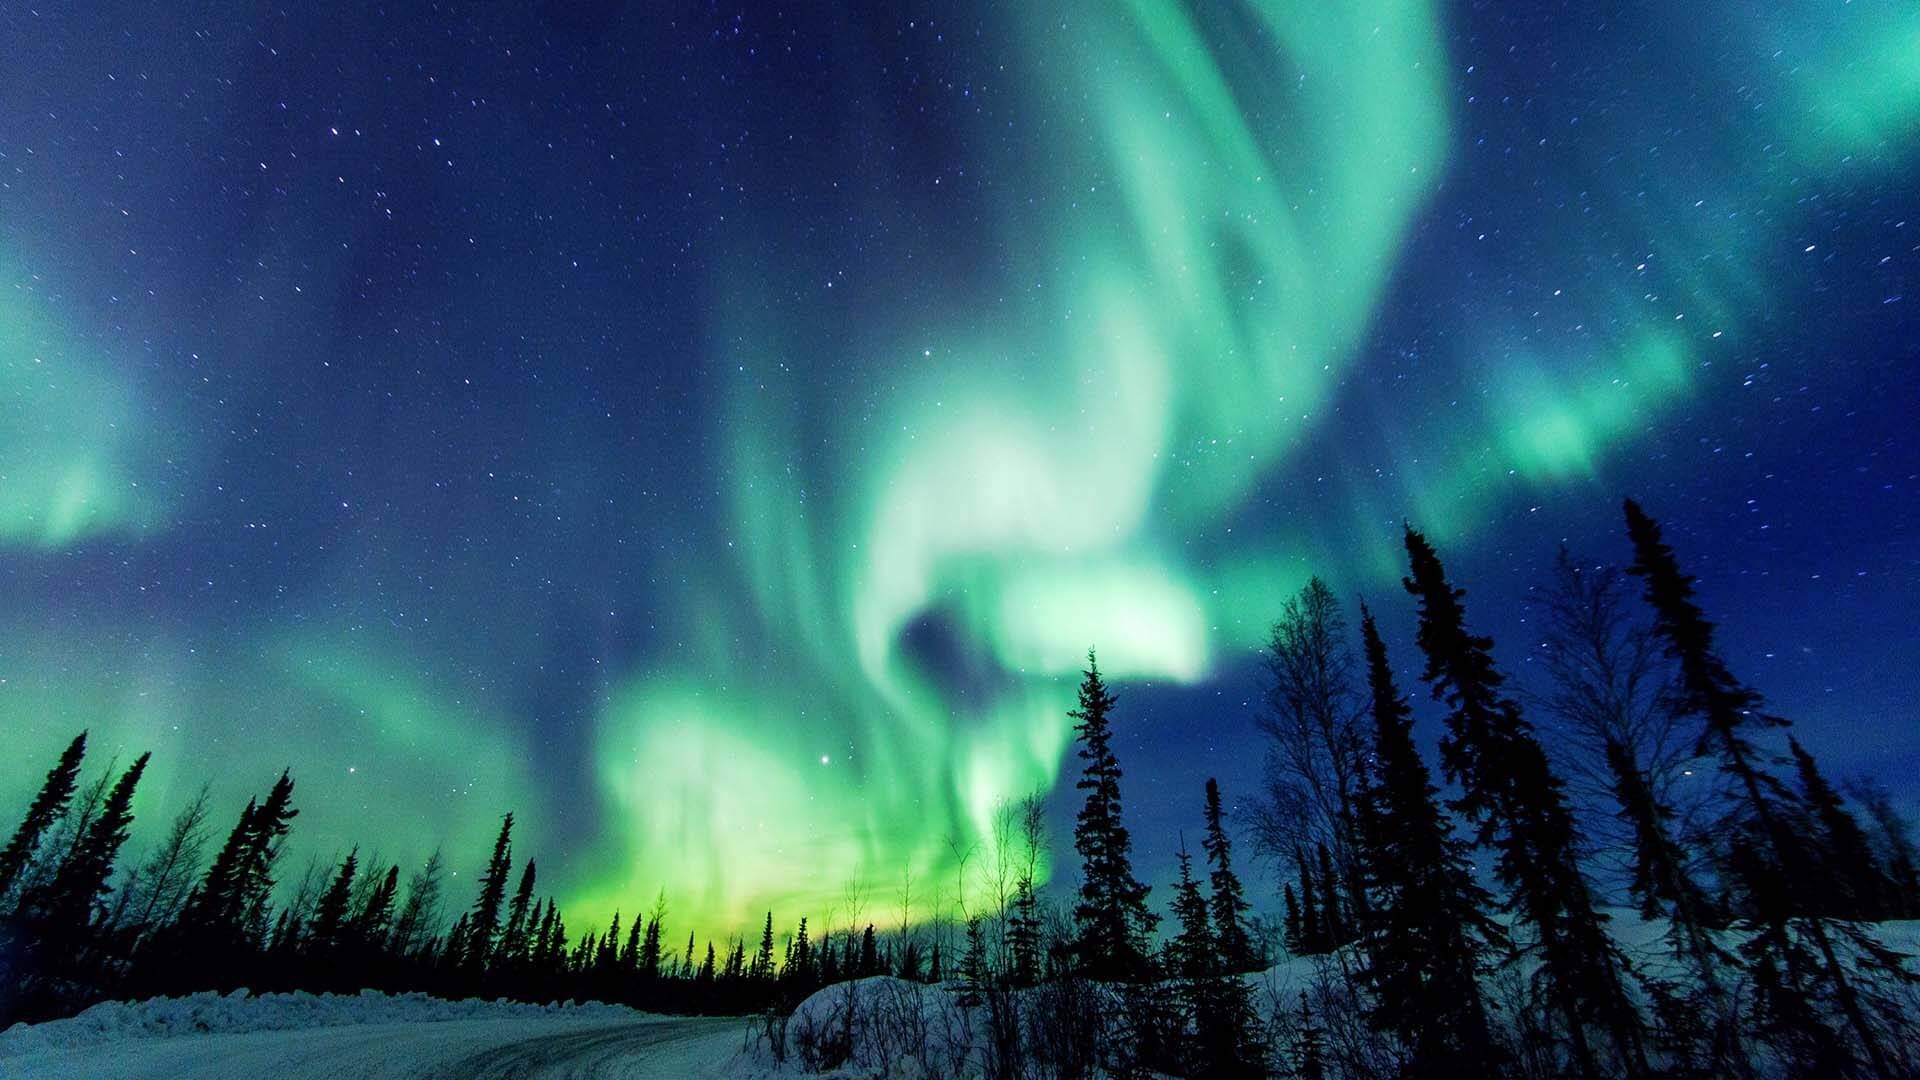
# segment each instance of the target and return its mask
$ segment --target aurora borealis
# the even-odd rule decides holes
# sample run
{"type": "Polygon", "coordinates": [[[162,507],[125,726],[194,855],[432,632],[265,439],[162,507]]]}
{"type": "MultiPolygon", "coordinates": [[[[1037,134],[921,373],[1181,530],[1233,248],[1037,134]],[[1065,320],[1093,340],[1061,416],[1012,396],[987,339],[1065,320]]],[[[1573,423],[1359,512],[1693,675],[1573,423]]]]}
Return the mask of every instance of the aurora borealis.
{"type": "Polygon", "coordinates": [[[409,860],[442,843],[464,876],[508,808],[564,907],[598,914],[666,891],[676,911],[714,930],[840,905],[855,880],[888,912],[905,874],[924,914],[1003,800],[1054,789],[1068,748],[1070,690],[1090,643],[1121,690],[1123,755],[1149,855],[1198,810],[1198,775],[1250,783],[1251,658],[1283,596],[1317,571],[1347,594],[1395,606],[1402,518],[1444,546],[1512,667],[1525,667],[1524,587],[1561,543],[1617,559],[1617,498],[1632,492],[1670,522],[1739,663],[1837,772],[1882,775],[1912,807],[1920,755],[1920,530],[1920,296],[1920,9],[1899,0],[1576,12],[1410,2],[1128,3],[903,8],[866,16],[760,5],[269,11],[228,4],[186,19],[146,4],[0,12],[0,502],[0,724],[33,767],[0,770],[0,804],[14,805],[79,726],[125,757],[154,750],[138,810],[160,816],[209,777],[236,804],[290,764],[301,785],[296,847],[328,856],[352,841],[409,860]]]}

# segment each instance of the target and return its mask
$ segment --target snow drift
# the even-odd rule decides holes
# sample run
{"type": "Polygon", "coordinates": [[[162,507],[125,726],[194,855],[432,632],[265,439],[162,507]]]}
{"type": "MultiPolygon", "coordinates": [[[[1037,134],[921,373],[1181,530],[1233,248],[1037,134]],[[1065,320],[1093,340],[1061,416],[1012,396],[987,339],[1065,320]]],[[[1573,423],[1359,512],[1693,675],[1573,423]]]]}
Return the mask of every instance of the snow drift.
{"type": "Polygon", "coordinates": [[[0,1059],[140,1039],[337,1027],[368,1024],[427,1023],[470,1020],[554,1019],[587,1022],[645,1018],[649,1015],[623,1006],[575,1003],[539,1005],[478,999],[445,1000],[418,993],[394,995],[366,990],[357,995],[313,994],[302,991],[254,995],[244,988],[225,995],[209,991],[176,998],[160,998],[137,1002],[101,1002],[70,1018],[33,1025],[17,1024],[0,1035],[0,1059]]]}

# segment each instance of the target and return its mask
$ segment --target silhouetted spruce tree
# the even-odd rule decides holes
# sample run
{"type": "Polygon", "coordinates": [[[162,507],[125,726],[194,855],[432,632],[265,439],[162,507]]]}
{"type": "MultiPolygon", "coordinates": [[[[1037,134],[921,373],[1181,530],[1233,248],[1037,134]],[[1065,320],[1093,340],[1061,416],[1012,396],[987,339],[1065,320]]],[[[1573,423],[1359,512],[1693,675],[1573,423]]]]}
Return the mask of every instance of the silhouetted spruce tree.
{"type": "Polygon", "coordinates": [[[177,924],[168,932],[157,935],[153,947],[141,960],[141,985],[147,989],[171,991],[237,984],[246,977],[259,953],[270,945],[267,906],[275,883],[273,874],[282,842],[298,812],[290,803],[294,785],[289,772],[283,771],[264,800],[250,800],[195,891],[191,894],[177,924]]]}
{"type": "Polygon", "coordinates": [[[1178,875],[1172,901],[1172,914],[1178,926],[1177,934],[1166,946],[1165,972],[1176,980],[1176,997],[1194,1031],[1191,1068],[1210,1076],[1210,1054],[1218,1033],[1210,1029],[1217,1023],[1217,989],[1213,983],[1221,967],[1207,904],[1192,873],[1191,860],[1183,842],[1177,854],[1178,875]]]}
{"type": "Polygon", "coordinates": [[[435,926],[440,917],[443,865],[442,853],[436,849],[421,867],[409,876],[406,900],[395,920],[392,932],[392,952],[402,957],[419,957],[431,947],[435,926]]]}
{"type": "Polygon", "coordinates": [[[1740,1031],[1739,1017],[1724,976],[1735,964],[1734,957],[1717,943],[1711,932],[1724,924],[1718,911],[1690,872],[1685,854],[1670,831],[1671,811],[1661,803],[1625,743],[1610,739],[1604,749],[1620,816],[1632,831],[1634,856],[1629,887],[1644,919],[1668,917],[1667,942],[1691,976],[1690,983],[1646,978],[1659,1028],[1661,1046],[1673,1064],[1695,1060],[1696,1068],[1723,1076],[1750,1076],[1753,1068],[1740,1031]],[[1690,1043],[1700,1043],[1704,1058],[1690,1043]]]}
{"type": "Polygon", "coordinates": [[[131,799],[151,756],[145,752],[119,777],[68,859],[63,862],[43,892],[29,898],[26,905],[34,912],[42,940],[52,947],[69,950],[84,946],[89,926],[94,922],[101,896],[108,891],[108,881],[132,821],[131,799]]]}
{"type": "Polygon", "coordinates": [[[789,945],[788,958],[781,973],[785,979],[803,992],[812,985],[814,979],[815,959],[808,931],[808,919],[803,916],[799,921],[795,934],[789,945]]]}
{"type": "Polygon", "coordinates": [[[565,943],[564,927],[555,903],[550,897],[544,901],[538,930],[532,945],[531,961],[535,970],[543,974],[552,974],[556,967],[557,947],[565,943]]]}
{"type": "Polygon", "coordinates": [[[882,973],[882,969],[874,924],[870,923],[864,930],[861,941],[859,966],[856,973],[860,977],[867,977],[882,973]]]}
{"type": "Polygon", "coordinates": [[[36,895],[44,895],[51,882],[77,853],[95,816],[103,804],[112,785],[120,771],[117,757],[110,760],[93,781],[79,787],[70,803],[67,811],[56,823],[29,864],[17,888],[18,900],[25,901],[36,895]]]}
{"type": "Polygon", "coordinates": [[[629,928],[624,944],[619,953],[619,967],[628,972],[635,972],[639,969],[641,952],[640,943],[645,928],[643,920],[636,917],[629,928]]]}
{"type": "Polygon", "coordinates": [[[1769,767],[1768,757],[1751,742],[1751,734],[1787,727],[1787,720],[1764,712],[1761,694],[1736,679],[1714,648],[1714,625],[1694,601],[1693,578],[1681,571],[1673,549],[1663,540],[1661,527],[1629,498],[1622,507],[1636,558],[1628,572],[1644,579],[1644,596],[1655,616],[1654,629],[1681,670],[1675,708],[1702,721],[1699,755],[1715,757],[1733,789],[1735,807],[1719,829],[1728,839],[1728,869],[1741,893],[1742,912],[1752,932],[1739,948],[1755,984],[1754,1014],[1761,1034],[1795,1054],[1803,1066],[1831,1069],[1840,1043],[1813,1004],[1824,983],[1875,1076],[1892,1076],[1892,1066],[1856,984],[1857,976],[1907,979],[1897,960],[1855,926],[1830,927],[1816,912],[1821,857],[1808,840],[1804,809],[1769,767]],[[1844,961],[1834,940],[1836,930],[1854,954],[1844,961]]]}
{"type": "MultiPolygon", "coordinates": [[[[284,923],[292,932],[286,935],[276,932],[271,935],[267,949],[271,963],[269,969],[277,972],[293,970],[305,937],[318,900],[324,893],[335,868],[312,856],[309,860],[290,896],[275,910],[290,917],[284,923]]],[[[268,920],[263,918],[259,921],[264,925],[268,920]]]]}
{"type": "Polygon", "coordinates": [[[351,935],[357,945],[363,948],[375,950],[384,949],[393,920],[398,887],[399,867],[395,865],[389,867],[385,876],[368,896],[364,905],[354,917],[351,928],[351,935]]]}
{"type": "Polygon", "coordinates": [[[1207,904],[1192,874],[1190,857],[1183,842],[1177,854],[1178,875],[1172,903],[1172,912],[1178,927],[1177,935],[1168,944],[1167,974],[1187,982],[1208,978],[1220,970],[1220,962],[1207,904]]]}
{"type": "Polygon", "coordinates": [[[1091,978],[1126,981],[1146,978],[1151,968],[1145,945],[1158,919],[1146,904],[1150,889],[1135,878],[1131,866],[1131,840],[1123,821],[1120,788],[1121,768],[1112,746],[1111,711],[1116,702],[1101,679],[1094,654],[1090,649],[1076,709],[1070,712],[1081,747],[1079,757],[1086,763],[1076,788],[1088,793],[1077,818],[1074,843],[1083,861],[1083,879],[1074,913],[1077,929],[1075,948],[1082,973],[1091,978]]]}
{"type": "Polygon", "coordinates": [[[1326,1044],[1327,1033],[1311,1009],[1307,992],[1303,990],[1300,995],[1300,1006],[1295,1015],[1295,1030],[1291,1069],[1288,1075],[1299,1080],[1325,1080],[1327,1075],[1326,1044]]]}
{"type": "Polygon", "coordinates": [[[469,914],[463,911],[456,919],[446,936],[444,945],[440,952],[439,963],[443,970],[451,971],[461,966],[468,954],[469,914]]]}
{"type": "Polygon", "coordinates": [[[511,832],[514,818],[510,811],[504,817],[468,921],[465,951],[461,958],[467,968],[476,973],[484,970],[490,961],[501,925],[501,915],[511,870],[511,832]]]}
{"type": "Polygon", "coordinates": [[[358,866],[357,851],[355,847],[340,865],[328,888],[321,896],[315,907],[307,942],[311,952],[324,955],[338,949],[350,917],[350,903],[358,866]]]}
{"type": "Polygon", "coordinates": [[[1789,747],[1798,775],[1802,796],[1818,829],[1824,871],[1820,880],[1826,914],[1846,919],[1879,920],[1892,917],[1892,887],[1856,817],[1847,809],[1838,791],[1824,778],[1814,758],[1795,738],[1789,737],[1789,747]]]}
{"type": "Polygon", "coordinates": [[[584,975],[597,970],[599,955],[597,949],[600,939],[591,929],[582,933],[569,958],[568,967],[571,972],[577,975],[584,975]]]}
{"type": "Polygon", "coordinates": [[[985,995],[991,988],[992,978],[987,958],[982,918],[977,914],[967,916],[965,927],[965,945],[960,964],[960,982],[956,1001],[962,1008],[975,1008],[985,1003],[985,995]]]}
{"type": "Polygon", "coordinates": [[[0,898],[4,898],[32,861],[43,836],[68,810],[76,785],[86,746],[87,732],[83,730],[68,745],[53,768],[48,772],[42,786],[4,849],[0,851],[0,898]]]}
{"type": "Polygon", "coordinates": [[[566,968],[568,933],[562,913],[549,901],[549,912],[552,923],[552,929],[548,936],[548,948],[547,957],[541,968],[546,972],[556,976],[562,974],[566,968]]]}
{"type": "Polygon", "coordinates": [[[1671,809],[1658,800],[1645,773],[1636,766],[1631,749],[1617,740],[1608,742],[1604,749],[1607,766],[1613,778],[1612,792],[1619,807],[1618,815],[1631,829],[1633,854],[1628,889],[1644,919],[1654,919],[1675,908],[1677,920],[1698,921],[1703,926],[1710,922],[1709,906],[1687,867],[1685,854],[1670,833],[1671,809]]]}
{"type": "Polygon", "coordinates": [[[1283,928],[1282,943],[1290,954],[1301,955],[1303,927],[1302,915],[1293,883],[1288,882],[1283,887],[1283,928]]]}
{"type": "Polygon", "coordinates": [[[1255,953],[1246,927],[1246,915],[1250,907],[1231,861],[1231,841],[1224,827],[1224,812],[1218,785],[1214,778],[1208,778],[1205,787],[1205,833],[1202,845],[1209,867],[1210,900],[1209,909],[1223,969],[1229,972],[1253,971],[1261,965],[1255,953]]]}
{"type": "Polygon", "coordinates": [[[550,898],[536,903],[531,919],[532,931],[529,937],[528,958],[530,964],[535,971],[543,970],[554,929],[555,910],[550,898]]]}
{"type": "Polygon", "coordinates": [[[606,982],[610,982],[615,973],[623,966],[621,956],[621,913],[617,910],[613,913],[608,927],[591,947],[588,959],[606,982]]]}
{"type": "Polygon", "coordinates": [[[1848,793],[1862,806],[1872,824],[1879,857],[1894,888],[1897,906],[1894,917],[1904,919],[1920,917],[1920,854],[1912,840],[1910,824],[1895,807],[1890,793],[1883,784],[1873,781],[1856,781],[1848,786],[1848,793]]]}
{"type": "Polygon", "coordinates": [[[260,811],[257,799],[250,799],[215,859],[208,869],[201,884],[190,897],[182,921],[187,928],[199,930],[237,929],[238,913],[241,906],[240,893],[256,818],[260,811]]]}
{"type": "Polygon", "coordinates": [[[663,923],[666,912],[666,902],[663,890],[658,896],[654,907],[647,920],[639,954],[638,965],[639,972],[643,978],[650,981],[657,980],[661,975],[663,923]]]}
{"type": "Polygon", "coordinates": [[[586,967],[595,972],[601,985],[610,985],[620,966],[620,944],[617,931],[618,915],[616,911],[615,922],[597,936],[588,930],[586,967]]]}
{"type": "Polygon", "coordinates": [[[770,980],[774,975],[774,936],[771,910],[766,915],[760,944],[747,974],[749,979],[759,982],[770,980]]]}
{"type": "Polygon", "coordinates": [[[831,985],[840,981],[859,977],[855,949],[855,936],[850,930],[837,946],[831,934],[823,940],[819,949],[819,978],[821,985],[831,985]]]}
{"type": "Polygon", "coordinates": [[[222,988],[235,984],[251,954],[263,942],[246,938],[240,925],[241,889],[259,808],[257,799],[249,801],[211,865],[187,896],[178,918],[172,924],[155,928],[134,957],[132,987],[140,996],[211,986],[222,988]]]}
{"type": "Polygon", "coordinates": [[[1175,979],[1175,1001],[1191,1030],[1187,1052],[1183,1054],[1190,1075],[1213,1077],[1263,1076],[1257,1033],[1257,1018],[1247,987],[1238,975],[1227,970],[1209,905],[1192,874],[1191,860],[1183,842],[1178,854],[1179,875],[1171,908],[1180,930],[1167,947],[1166,972],[1175,979]]]}
{"type": "Polygon", "coordinates": [[[180,913],[200,871],[200,858],[204,845],[209,788],[203,785],[192,799],[172,820],[165,840],[137,868],[117,898],[110,925],[126,934],[130,953],[158,929],[170,927],[180,913]]]}
{"type": "Polygon", "coordinates": [[[655,969],[659,969],[659,943],[653,928],[653,922],[644,922],[640,919],[634,919],[634,928],[626,941],[628,952],[624,958],[627,968],[639,974],[648,974],[650,958],[655,969]],[[646,944],[656,945],[651,950],[651,958],[646,944]]]}
{"type": "Polygon", "coordinates": [[[1296,955],[1320,955],[1329,951],[1328,941],[1322,916],[1321,905],[1322,891],[1318,888],[1312,866],[1303,852],[1296,851],[1295,856],[1299,874],[1300,921],[1296,945],[1293,950],[1296,955]]]}
{"type": "MultiPolygon", "coordinates": [[[[1032,986],[1040,979],[1041,931],[1038,902],[1032,877],[1023,875],[1016,884],[1016,892],[1008,922],[1008,930],[1012,969],[1010,974],[1014,985],[1022,987],[1032,986]]],[[[916,945],[910,941],[908,948],[916,976],[919,960],[916,945]]]]}
{"type": "Polygon", "coordinates": [[[1790,894],[1804,885],[1813,868],[1811,853],[1794,826],[1799,811],[1792,794],[1769,769],[1768,757],[1751,742],[1750,735],[1786,727],[1786,719],[1763,712],[1761,696],[1733,676],[1713,649],[1714,626],[1693,601],[1693,579],[1680,571],[1673,550],[1662,540],[1660,527],[1629,499],[1624,508],[1636,558],[1628,572],[1644,579],[1645,597],[1655,614],[1655,629],[1682,672],[1675,708],[1703,721],[1698,754],[1716,758],[1740,800],[1733,817],[1725,824],[1727,832],[1739,834],[1749,851],[1749,870],[1776,878],[1774,882],[1746,881],[1749,916],[1785,918],[1800,913],[1790,894]],[[1785,908],[1777,912],[1759,912],[1755,903],[1762,894],[1779,895],[1785,908]]]}
{"type": "Polygon", "coordinates": [[[528,960],[529,936],[534,928],[529,922],[530,918],[537,918],[538,912],[533,909],[533,892],[537,876],[536,862],[530,858],[524,866],[508,909],[507,920],[501,936],[496,965],[505,968],[511,968],[528,960]]]}
{"type": "Polygon", "coordinates": [[[1351,940],[1339,889],[1340,876],[1335,873],[1329,847],[1322,841],[1316,848],[1318,871],[1317,881],[1321,890],[1321,928],[1324,944],[1329,951],[1346,944],[1351,940]]]}
{"type": "MultiPolygon", "coordinates": [[[[638,940],[644,929],[643,919],[636,915],[627,926],[624,937],[611,927],[600,943],[599,959],[601,967],[612,976],[629,975],[636,970],[638,959],[638,940]]],[[[615,986],[615,980],[609,980],[608,985],[615,986]]]]}
{"type": "Polygon", "coordinates": [[[1509,907],[1535,931],[1541,963],[1539,977],[1550,1011],[1558,1015],[1575,1067],[1583,1076],[1647,1074],[1641,1020],[1622,983],[1625,960],[1609,936],[1578,861],[1578,834],[1560,782],[1517,704],[1503,694],[1489,639],[1471,633],[1464,622],[1463,592],[1449,583],[1436,552],[1420,533],[1408,526],[1404,538],[1412,569],[1404,588],[1420,602],[1418,642],[1428,661],[1423,674],[1436,699],[1448,705],[1448,736],[1442,741],[1443,767],[1463,788],[1457,807],[1479,826],[1479,842],[1497,851],[1495,873],[1510,892],[1509,907]],[[1590,1027],[1605,1033],[1612,1044],[1614,1063],[1603,1066],[1589,1038],[1590,1027]]]}
{"type": "Polygon", "coordinates": [[[1412,738],[1412,713],[1394,680],[1385,646],[1371,614],[1362,608],[1362,633],[1373,724],[1374,761],[1356,803],[1355,844],[1361,884],[1370,894],[1360,929],[1362,979],[1372,993],[1368,1023],[1397,1037],[1409,1056],[1409,1077],[1494,1076],[1503,1061],[1491,1034],[1485,1001],[1476,977],[1484,956],[1506,940],[1486,913],[1492,900],[1475,880],[1466,844],[1456,837],[1437,800],[1438,792],[1412,738]]]}
{"type": "Polygon", "coordinates": [[[299,920],[290,908],[281,907],[265,941],[265,950],[271,958],[283,962],[289,959],[302,939],[302,930],[299,920]]]}
{"type": "Polygon", "coordinates": [[[290,804],[294,784],[288,771],[283,771],[252,820],[246,857],[237,898],[241,904],[236,912],[240,931],[254,941],[260,939],[275,884],[273,875],[284,841],[298,812],[290,804]]]}
{"type": "Polygon", "coordinates": [[[823,944],[821,950],[821,966],[820,981],[822,985],[831,985],[846,979],[859,978],[858,957],[856,953],[856,935],[850,930],[836,949],[830,934],[823,944]]]}

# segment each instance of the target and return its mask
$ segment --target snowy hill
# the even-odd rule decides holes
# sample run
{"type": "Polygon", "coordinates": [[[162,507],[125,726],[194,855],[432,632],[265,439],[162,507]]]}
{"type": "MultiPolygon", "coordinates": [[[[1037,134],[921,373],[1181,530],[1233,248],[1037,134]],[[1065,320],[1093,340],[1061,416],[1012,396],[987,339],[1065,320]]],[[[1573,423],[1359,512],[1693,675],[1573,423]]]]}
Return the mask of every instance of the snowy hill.
{"type": "Polygon", "coordinates": [[[225,997],[211,993],[133,1003],[104,1002],[73,1018],[31,1026],[18,1024],[0,1036],[0,1078],[277,1077],[514,1077],[552,1075],[628,1077],[637,1080],[751,1075],[752,1063],[738,1059],[745,1025],[739,1019],[663,1017],[603,1004],[539,1006],[478,1000],[448,1001],[417,994],[316,995],[299,993],[254,996],[238,991],[225,997]]]}
{"type": "MultiPolygon", "coordinates": [[[[1014,992],[995,1005],[969,1002],[958,984],[931,985],[881,975],[828,986],[814,993],[783,1019],[664,1017],[600,1003],[534,1005],[478,999],[451,1001],[421,995],[197,994],[181,998],[101,1003],[74,1017],[0,1032],[0,1078],[312,1077],[513,1077],[738,1078],[971,1076],[983,1074],[1006,1015],[1111,1019],[1122,1007],[1119,989],[1081,984],[1083,999],[1063,1002],[1055,985],[1014,992]]],[[[1268,1015],[1336,982],[1342,957],[1291,957],[1246,979],[1257,988],[1268,1015]]],[[[1616,937],[1642,970],[1663,968],[1662,923],[1617,910],[1611,925],[1616,937]]],[[[1877,934],[1885,944],[1909,955],[1920,953],[1920,922],[1880,923],[1877,934]]]]}

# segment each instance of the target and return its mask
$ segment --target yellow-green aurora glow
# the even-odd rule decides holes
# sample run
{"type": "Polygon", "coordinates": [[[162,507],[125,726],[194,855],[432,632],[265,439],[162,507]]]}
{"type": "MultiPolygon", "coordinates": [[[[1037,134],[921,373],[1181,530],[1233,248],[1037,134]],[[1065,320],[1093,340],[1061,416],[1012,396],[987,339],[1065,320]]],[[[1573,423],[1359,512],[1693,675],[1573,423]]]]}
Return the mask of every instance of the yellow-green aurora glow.
{"type": "MultiPolygon", "coordinates": [[[[546,461],[475,468],[480,495],[447,503],[434,452],[407,453],[400,483],[371,503],[355,492],[354,452],[283,462],[285,483],[355,529],[288,528],[277,494],[228,504],[234,461],[277,422],[258,406],[182,432],[151,387],[153,364],[99,300],[70,300],[17,234],[0,239],[0,552],[41,568],[37,606],[0,615],[0,718],[25,766],[0,773],[0,808],[19,802],[73,728],[91,726],[97,747],[155,751],[141,812],[163,814],[209,774],[230,803],[291,765],[301,783],[297,841],[325,856],[354,841],[399,859],[445,843],[464,873],[508,808],[576,927],[666,890],[681,925],[726,933],[774,911],[829,917],[859,881],[890,911],[909,876],[919,917],[950,901],[959,851],[990,852],[996,806],[1055,786],[1069,757],[1069,695],[1090,644],[1113,679],[1196,686],[1258,646],[1280,600],[1313,570],[1391,587],[1401,518],[1463,543],[1494,511],[1557,490],[1612,501],[1608,462],[1699,403],[1703,378],[1752,348],[1780,285],[1767,260],[1800,248],[1796,202],[1811,183],[1885,177],[1911,161],[1920,119],[1920,24],[1910,3],[1823,5],[1765,18],[1729,2],[1675,26],[1656,14],[1622,81],[1680,71],[1694,97],[1594,111],[1539,135],[1501,114],[1530,91],[1488,82],[1440,6],[1420,1],[1125,3],[1003,5],[970,46],[994,59],[941,150],[957,164],[908,168],[916,121],[848,111],[873,149],[813,208],[771,175],[702,239],[696,321],[704,434],[665,453],[672,491],[596,489],[595,462],[633,446],[554,429],[532,440],[546,461]],[[163,575],[127,576],[122,598],[71,615],[58,610],[57,559],[103,551],[174,566],[209,518],[261,536],[264,565],[309,545],[301,581],[253,574],[273,616],[223,634],[143,598],[163,575]],[[1450,200],[1500,163],[1483,147],[1494,130],[1512,154],[1559,153],[1528,225],[1535,281],[1461,272],[1448,301],[1411,314],[1394,307],[1412,250],[1461,251],[1484,227],[1450,200]],[[564,646],[542,612],[502,598],[521,574],[548,575],[584,598],[552,618],[593,627],[640,591],[652,612],[646,649],[597,648],[559,759],[542,758],[559,705],[526,686],[564,646]],[[654,525],[662,512],[701,518],[672,542],[509,554],[527,535],[489,536],[481,499],[524,499],[553,534],[654,525]],[[830,235],[875,220],[919,222],[886,272],[849,265],[830,235]],[[1427,326],[1385,377],[1377,330],[1387,317],[1427,326]],[[408,595],[374,614],[367,589],[408,595]],[[184,495],[188,471],[219,493],[184,495]]],[[[509,327],[478,347],[571,371],[611,362],[509,327]]],[[[369,378],[351,389],[371,458],[411,413],[369,378]]],[[[459,410],[460,378],[432,375],[437,437],[483,445],[496,435],[459,410]]],[[[397,379],[423,368],[408,338],[439,333],[395,318],[364,347],[397,379]]],[[[229,338],[250,343],[232,369],[275,371],[276,335],[251,331],[235,285],[229,338]]],[[[365,290],[343,244],[314,243],[340,298],[365,290]]],[[[457,303],[512,305],[514,286],[446,274],[457,303]]],[[[226,576],[216,564],[166,584],[216,603],[226,576]]],[[[298,260],[272,271],[285,311],[309,302],[298,260]]],[[[426,157],[466,162],[476,148],[408,133],[426,157]]],[[[216,404],[240,393],[211,373],[191,391],[216,404]]],[[[250,399],[299,406],[303,382],[250,399]]]]}
{"type": "MultiPolygon", "coordinates": [[[[1279,535],[1205,561],[1185,554],[1185,540],[1215,530],[1300,442],[1322,436],[1330,392],[1351,365],[1410,226],[1447,170],[1451,87],[1438,12],[1421,2],[1188,6],[1140,0],[1057,24],[1039,13],[1018,29],[1029,127],[1047,132],[1047,153],[995,164],[1021,177],[1003,188],[1007,277],[934,320],[846,329],[847,397],[885,371],[871,411],[802,445],[807,398],[768,391],[806,327],[720,320],[714,336],[730,345],[732,524],[739,560],[706,585],[709,652],[676,671],[640,675],[600,732],[598,769],[629,829],[614,839],[596,907],[673,880],[695,908],[741,926],[763,908],[833,911],[848,880],[951,882],[955,850],[990,850],[994,807],[1053,784],[1072,734],[1064,708],[1090,642],[1114,677],[1194,681],[1223,653],[1255,647],[1282,594],[1305,578],[1306,555],[1332,555],[1322,537],[1279,535]],[[911,625],[934,612],[989,655],[997,678],[956,692],[931,680],[902,649],[911,625]],[[773,695],[729,684],[745,642],[778,652],[773,695]],[[1081,186],[1073,214],[1033,222],[1019,208],[1031,190],[1081,186]],[[803,457],[832,463],[796,487],[803,457]]],[[[1502,372],[1458,430],[1407,438],[1408,504],[1438,537],[1457,536],[1476,501],[1592,476],[1597,460],[1688,394],[1695,351],[1726,319],[1688,328],[1668,315],[1607,334],[1574,358],[1476,338],[1470,348],[1502,372]]],[[[1858,105],[1825,103],[1855,126],[1823,136],[1872,140],[1920,107],[1885,86],[1860,84],[1858,105]]],[[[1363,507],[1351,521],[1379,574],[1395,573],[1393,507],[1363,507]]],[[[769,310],[750,246],[723,272],[728,312],[769,310]]],[[[1672,307],[1713,310],[1722,284],[1711,268],[1693,270],[1672,307]]],[[[1717,249],[1705,238],[1667,258],[1694,267],[1717,249]]]]}

